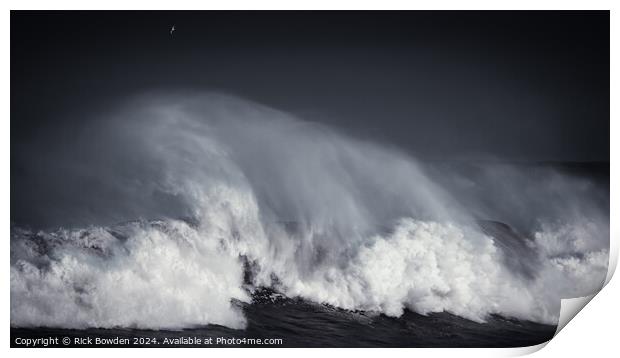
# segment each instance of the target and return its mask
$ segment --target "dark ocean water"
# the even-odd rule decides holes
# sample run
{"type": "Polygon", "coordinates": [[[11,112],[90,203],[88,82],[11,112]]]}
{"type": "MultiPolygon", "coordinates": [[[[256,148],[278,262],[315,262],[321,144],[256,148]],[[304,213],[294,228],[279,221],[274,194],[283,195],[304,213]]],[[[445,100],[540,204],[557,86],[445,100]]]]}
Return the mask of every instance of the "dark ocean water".
{"type": "Polygon", "coordinates": [[[89,329],[81,330],[50,328],[11,328],[11,347],[22,347],[16,343],[16,339],[58,337],[58,343],[48,347],[258,347],[519,347],[535,345],[550,340],[557,327],[496,316],[489,317],[486,323],[478,323],[447,313],[438,313],[425,316],[409,311],[399,318],[363,312],[352,312],[310,302],[278,296],[269,291],[261,291],[254,295],[254,303],[241,305],[248,323],[246,329],[240,330],[214,325],[174,331],[164,330],[146,330],[125,328],[111,329],[89,329]],[[95,338],[113,339],[117,337],[129,339],[123,344],[96,345],[95,338]],[[164,338],[191,338],[201,338],[201,344],[164,342],[164,338]],[[281,339],[281,341],[263,345],[254,344],[254,339],[281,339]],[[75,338],[91,338],[92,343],[76,344],[75,338]],[[65,345],[61,340],[69,336],[71,344],[65,345]],[[211,344],[205,344],[209,337],[213,339],[211,344]],[[235,343],[230,338],[240,338],[235,343]],[[228,339],[222,343],[221,338],[228,339]]]}

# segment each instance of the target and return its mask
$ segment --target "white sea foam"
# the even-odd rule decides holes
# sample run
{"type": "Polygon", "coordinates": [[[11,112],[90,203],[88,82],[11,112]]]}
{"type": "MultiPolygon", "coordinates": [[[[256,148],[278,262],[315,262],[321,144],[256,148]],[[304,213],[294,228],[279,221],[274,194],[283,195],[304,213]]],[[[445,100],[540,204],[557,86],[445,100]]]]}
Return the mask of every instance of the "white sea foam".
{"type": "MultiPolygon", "coordinates": [[[[496,202],[483,207],[482,200],[467,201],[424,170],[422,165],[400,151],[346,137],[324,127],[303,122],[286,114],[229,97],[203,96],[189,100],[162,95],[134,103],[110,118],[89,125],[75,146],[85,151],[86,162],[73,162],[63,156],[55,161],[68,177],[97,176],[104,187],[96,189],[122,199],[111,204],[95,193],[86,193],[100,218],[171,216],[168,203],[180,208],[177,217],[188,216],[188,221],[172,218],[115,225],[91,225],[86,228],[33,232],[13,227],[11,242],[11,325],[20,326],[180,328],[212,323],[241,329],[246,324],[241,310],[232,301],[250,302],[244,281],[244,260],[253,269],[251,287],[273,286],[285,294],[348,309],[376,311],[399,317],[406,308],[422,313],[447,311],[480,322],[493,313],[548,323],[557,322],[560,299],[587,294],[601,287],[607,268],[609,231],[604,209],[595,210],[590,202],[584,203],[583,185],[573,185],[569,178],[552,186],[566,195],[554,196],[553,211],[533,205],[527,214],[544,219],[524,242],[528,250],[508,252],[501,238],[493,238],[480,229],[471,213],[492,212],[494,206],[517,208],[515,222],[521,222],[530,196],[539,201],[546,191],[537,192],[529,185],[522,195],[492,193],[496,202]],[[537,269],[531,277],[507,263],[508,254],[537,269]],[[96,139],[97,147],[87,144],[96,139]]],[[[511,176],[502,176],[506,189],[519,190],[520,182],[508,186],[511,176]]]]}
{"type": "Polygon", "coordinates": [[[241,289],[242,269],[235,256],[218,246],[217,240],[205,240],[185,223],[174,221],[167,221],[163,230],[135,227],[124,243],[105,231],[98,229],[54,233],[57,243],[49,253],[50,257],[41,268],[28,261],[28,257],[17,258],[11,267],[11,323],[18,326],[55,326],[76,328],[95,327],[183,328],[206,323],[221,324],[236,328],[244,327],[243,317],[231,303],[231,299],[248,301],[248,294],[241,289]]]}

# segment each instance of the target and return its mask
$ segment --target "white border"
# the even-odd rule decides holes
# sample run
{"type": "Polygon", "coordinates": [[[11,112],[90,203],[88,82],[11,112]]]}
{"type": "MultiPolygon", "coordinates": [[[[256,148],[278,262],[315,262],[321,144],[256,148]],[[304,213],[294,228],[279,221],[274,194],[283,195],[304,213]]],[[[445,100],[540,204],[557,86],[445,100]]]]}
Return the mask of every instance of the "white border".
{"type": "MultiPolygon", "coordinates": [[[[92,1],[86,2],[71,0],[49,1],[36,0],[32,1],[7,1],[8,7],[4,14],[4,29],[1,36],[6,55],[1,57],[4,65],[3,78],[3,106],[5,115],[1,122],[0,160],[5,173],[1,176],[3,195],[0,205],[0,216],[5,237],[4,245],[8,244],[10,225],[10,119],[10,16],[9,9],[31,10],[74,9],[158,9],[162,10],[203,9],[398,9],[440,10],[495,9],[501,10],[596,9],[611,10],[611,80],[611,141],[611,183],[620,183],[620,179],[617,159],[619,154],[617,113],[618,86],[618,73],[614,67],[618,60],[618,20],[613,1],[561,1],[539,0],[505,1],[439,1],[429,2],[396,0],[369,1],[309,0],[292,2],[272,0],[253,1],[233,0],[214,2],[210,1],[158,0],[140,2],[123,0],[92,1]]],[[[591,303],[556,337],[536,355],[541,356],[581,355],[601,353],[607,356],[618,351],[615,319],[619,317],[620,287],[617,279],[610,282],[600,295],[595,296],[591,303]]],[[[525,354],[538,350],[541,346],[521,349],[396,349],[358,349],[354,351],[339,349],[238,349],[215,349],[205,350],[184,348],[180,351],[173,349],[151,349],[146,354],[160,356],[179,354],[194,356],[216,355],[289,356],[312,357],[316,354],[334,356],[344,354],[366,355],[387,354],[406,357],[413,355],[482,357],[487,356],[509,356],[525,354]]],[[[82,356],[85,352],[80,349],[49,349],[39,350],[9,349],[9,297],[10,293],[9,250],[5,246],[3,251],[4,269],[1,273],[3,287],[1,304],[3,321],[0,327],[4,337],[4,348],[10,355],[21,356],[35,354],[43,354],[47,356],[82,356]]],[[[617,258],[618,239],[620,235],[618,216],[618,189],[611,185],[611,228],[612,254],[617,258]]],[[[113,354],[144,354],[138,350],[122,349],[109,350],[89,349],[86,354],[101,357],[113,354]]]]}

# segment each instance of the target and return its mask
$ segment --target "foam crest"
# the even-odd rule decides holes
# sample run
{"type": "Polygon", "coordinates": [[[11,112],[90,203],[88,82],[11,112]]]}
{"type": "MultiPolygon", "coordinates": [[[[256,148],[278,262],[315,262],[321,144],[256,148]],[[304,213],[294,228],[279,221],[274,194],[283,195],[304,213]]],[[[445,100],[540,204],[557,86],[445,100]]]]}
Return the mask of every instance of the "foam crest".
{"type": "Polygon", "coordinates": [[[99,327],[182,328],[211,323],[242,329],[246,323],[239,310],[231,303],[232,299],[248,301],[248,294],[241,289],[243,273],[237,257],[220,246],[216,240],[203,240],[199,233],[185,223],[177,221],[167,221],[155,226],[135,224],[126,229],[126,239],[118,239],[102,228],[54,233],[37,236],[48,242],[55,242],[54,246],[47,249],[43,260],[33,245],[32,233],[21,233],[21,237],[13,239],[11,252],[20,251],[19,257],[13,257],[11,268],[11,324],[18,326],[48,326],[76,328],[99,327]]]}

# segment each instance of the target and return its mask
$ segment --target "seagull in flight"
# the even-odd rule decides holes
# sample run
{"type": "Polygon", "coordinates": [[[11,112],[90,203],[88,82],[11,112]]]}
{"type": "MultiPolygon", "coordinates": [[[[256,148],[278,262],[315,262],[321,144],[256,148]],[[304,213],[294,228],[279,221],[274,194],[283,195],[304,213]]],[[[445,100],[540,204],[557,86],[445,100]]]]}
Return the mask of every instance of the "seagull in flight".
{"type": "Polygon", "coordinates": [[[176,29],[174,24],[170,30],[170,35],[173,35],[173,33],[176,29]]]}

